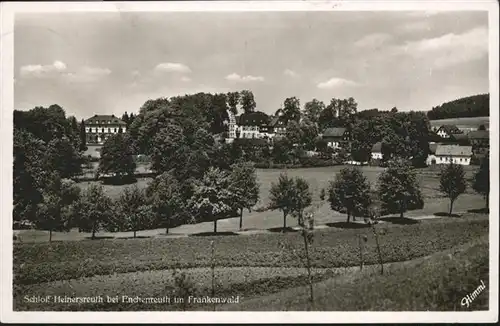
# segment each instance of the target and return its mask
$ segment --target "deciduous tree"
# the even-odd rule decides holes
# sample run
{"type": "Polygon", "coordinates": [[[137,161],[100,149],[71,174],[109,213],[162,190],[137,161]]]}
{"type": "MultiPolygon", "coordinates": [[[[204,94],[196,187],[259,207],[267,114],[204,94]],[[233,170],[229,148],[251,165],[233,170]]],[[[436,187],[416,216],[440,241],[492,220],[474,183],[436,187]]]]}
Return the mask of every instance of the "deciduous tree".
{"type": "Polygon", "coordinates": [[[115,203],[115,207],[116,219],[120,228],[126,231],[132,231],[135,239],[137,231],[148,229],[153,226],[153,219],[154,217],[152,208],[148,203],[145,195],[145,191],[136,185],[124,188],[124,189],[115,203]]]}
{"type": "Polygon", "coordinates": [[[283,114],[282,118],[287,124],[291,121],[300,122],[301,115],[300,108],[300,103],[299,99],[295,97],[290,97],[292,98],[286,98],[283,105],[283,111],[282,109],[283,114]]]}
{"type": "Polygon", "coordinates": [[[166,233],[168,234],[170,228],[179,224],[184,216],[184,208],[185,200],[183,199],[181,186],[175,176],[169,172],[164,172],[153,180],[146,190],[148,200],[152,207],[153,211],[157,216],[161,225],[166,228],[166,233]]]}
{"type": "Polygon", "coordinates": [[[105,194],[102,186],[100,185],[91,184],[82,194],[77,206],[77,213],[79,217],[77,224],[80,229],[86,231],[90,231],[92,235],[91,239],[95,239],[95,234],[102,229],[107,227],[112,222],[113,214],[113,204],[111,199],[105,194]]]}
{"type": "Polygon", "coordinates": [[[52,235],[53,231],[69,231],[72,224],[72,205],[80,198],[80,188],[76,186],[75,182],[68,180],[62,180],[56,171],[49,177],[48,181],[43,190],[43,200],[38,206],[38,214],[35,225],[40,229],[49,231],[49,242],[52,241],[52,235]]]}
{"type": "Polygon", "coordinates": [[[415,170],[408,161],[401,159],[395,159],[389,163],[389,167],[379,176],[378,183],[378,190],[379,198],[381,202],[382,214],[399,213],[402,219],[405,211],[423,208],[424,203],[417,179],[415,170]]]}
{"type": "Polygon", "coordinates": [[[283,212],[283,230],[287,229],[286,228],[286,219],[289,214],[293,212],[293,193],[294,183],[293,179],[288,177],[287,173],[281,173],[277,183],[272,182],[270,190],[270,201],[269,208],[273,209],[277,209],[283,212]]]}
{"type": "Polygon", "coordinates": [[[135,173],[136,165],[133,155],[132,142],[127,134],[114,134],[108,138],[101,149],[101,153],[98,170],[100,174],[106,174],[111,173],[115,175],[119,178],[121,178],[126,175],[131,176],[135,173]]]}
{"type": "Polygon", "coordinates": [[[360,169],[355,167],[348,167],[341,170],[335,177],[335,181],[330,181],[328,189],[328,199],[331,209],[340,212],[347,212],[347,222],[350,222],[351,215],[355,221],[356,214],[358,216],[366,212],[371,203],[370,189],[370,185],[360,169]]]}
{"type": "Polygon", "coordinates": [[[447,164],[441,171],[440,176],[440,191],[444,193],[450,200],[450,206],[449,215],[452,216],[453,205],[459,195],[464,193],[466,189],[465,171],[461,165],[455,164],[452,161],[451,164],[447,164]]]}
{"type": "Polygon", "coordinates": [[[247,209],[250,213],[252,208],[257,202],[259,198],[259,185],[257,182],[257,177],[255,169],[252,164],[245,162],[239,162],[232,165],[231,168],[232,169],[230,177],[230,191],[236,195],[236,200],[234,204],[237,209],[239,209],[240,217],[239,228],[242,229],[243,217],[243,210],[247,209]]]}
{"type": "Polygon", "coordinates": [[[243,109],[244,113],[247,113],[254,112],[256,107],[256,103],[252,92],[248,90],[242,90],[240,93],[240,99],[241,108],[243,109]]]}
{"type": "Polygon", "coordinates": [[[189,201],[188,206],[195,221],[199,222],[208,221],[214,221],[214,233],[217,233],[217,221],[220,219],[229,217],[234,210],[234,204],[237,196],[231,191],[230,184],[230,177],[228,172],[216,168],[210,167],[201,180],[194,181],[193,194],[189,201]]]}
{"type": "Polygon", "coordinates": [[[306,118],[313,123],[317,125],[318,125],[321,113],[325,109],[325,105],[323,102],[316,99],[314,99],[304,104],[304,117],[306,118]]]}

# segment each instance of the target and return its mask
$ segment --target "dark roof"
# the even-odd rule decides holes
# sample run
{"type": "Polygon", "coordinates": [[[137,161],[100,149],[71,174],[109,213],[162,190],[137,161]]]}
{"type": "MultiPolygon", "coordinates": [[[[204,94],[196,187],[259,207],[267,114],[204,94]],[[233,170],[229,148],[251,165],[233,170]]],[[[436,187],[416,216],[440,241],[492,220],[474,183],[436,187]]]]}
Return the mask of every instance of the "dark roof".
{"type": "Polygon", "coordinates": [[[375,143],[372,147],[372,152],[381,153],[382,142],[379,142],[375,143]]]}
{"type": "Polygon", "coordinates": [[[458,141],[463,140],[468,140],[468,135],[466,134],[452,134],[452,138],[453,138],[458,141]]]}
{"type": "Polygon", "coordinates": [[[489,131],[483,130],[479,130],[475,131],[472,131],[468,133],[469,140],[470,139],[489,139],[489,131]]]}
{"type": "Polygon", "coordinates": [[[269,116],[263,112],[257,111],[254,112],[246,113],[241,114],[237,120],[237,124],[239,125],[256,126],[268,125],[269,123],[269,116]]]}
{"type": "Polygon", "coordinates": [[[455,125],[443,125],[438,129],[442,129],[448,134],[458,134],[463,132],[455,125]]]}
{"type": "Polygon", "coordinates": [[[346,130],[346,128],[327,128],[323,133],[323,137],[343,137],[346,130]]]}
{"type": "Polygon", "coordinates": [[[109,124],[115,124],[126,125],[126,123],[124,122],[119,118],[113,115],[94,115],[94,116],[86,120],[85,119],[85,124],[88,125],[98,125],[102,124],[102,121],[105,121],[106,125],[110,120],[112,122],[109,124]]]}
{"type": "Polygon", "coordinates": [[[447,145],[441,145],[440,143],[437,147],[436,152],[436,156],[471,156],[472,154],[472,147],[470,146],[447,145]]]}
{"type": "Polygon", "coordinates": [[[283,120],[281,116],[271,116],[270,119],[269,126],[274,127],[279,126],[277,125],[283,126],[285,125],[285,121],[283,120]]]}

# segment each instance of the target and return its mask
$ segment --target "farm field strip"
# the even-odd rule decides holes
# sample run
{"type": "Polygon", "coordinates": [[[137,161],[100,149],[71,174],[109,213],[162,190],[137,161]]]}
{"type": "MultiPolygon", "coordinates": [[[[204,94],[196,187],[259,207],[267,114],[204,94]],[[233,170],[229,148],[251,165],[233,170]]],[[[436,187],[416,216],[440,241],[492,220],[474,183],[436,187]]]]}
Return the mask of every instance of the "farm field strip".
{"type": "MultiPolygon", "coordinates": [[[[14,284],[30,284],[110,274],[178,268],[207,267],[211,265],[210,242],[215,241],[215,262],[217,266],[230,267],[252,266],[257,267],[302,267],[300,261],[288,251],[281,250],[283,243],[302,253],[302,244],[300,236],[296,233],[275,234],[257,234],[245,236],[195,237],[172,239],[156,239],[76,241],[54,243],[26,244],[14,244],[14,284]]],[[[458,219],[435,219],[423,220],[416,224],[408,225],[392,225],[386,223],[377,227],[380,237],[381,248],[386,262],[402,261],[420,257],[464,243],[478,236],[488,233],[488,220],[483,216],[458,219]]],[[[311,248],[311,263],[316,268],[348,267],[359,264],[358,235],[367,235],[364,257],[366,264],[378,262],[374,237],[371,228],[338,230],[324,229],[315,231],[314,243],[311,248]]]]}
{"type": "MultiPolygon", "coordinates": [[[[424,257],[410,261],[384,265],[384,275],[380,275],[376,266],[343,274],[338,277],[314,283],[315,310],[332,311],[437,311],[448,310],[455,311],[465,309],[459,305],[464,293],[472,293],[476,288],[480,279],[488,282],[489,243],[487,234],[462,245],[424,257]]],[[[224,305],[217,310],[261,311],[288,310],[305,310],[309,305],[309,288],[304,285],[292,289],[288,289],[267,295],[258,295],[248,298],[238,305],[224,305]]],[[[488,310],[488,286],[486,293],[482,293],[474,304],[474,310],[488,310]]]]}

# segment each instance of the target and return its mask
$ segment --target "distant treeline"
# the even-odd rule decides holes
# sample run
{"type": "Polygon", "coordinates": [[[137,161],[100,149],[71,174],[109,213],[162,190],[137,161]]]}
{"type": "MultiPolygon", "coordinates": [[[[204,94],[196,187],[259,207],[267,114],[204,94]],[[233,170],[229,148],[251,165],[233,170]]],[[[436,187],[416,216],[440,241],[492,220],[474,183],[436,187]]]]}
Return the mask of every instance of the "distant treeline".
{"type": "Polygon", "coordinates": [[[427,113],[429,120],[433,120],[453,118],[474,117],[489,116],[489,94],[482,94],[461,98],[453,101],[447,102],[439,106],[431,108],[433,109],[427,113]]]}

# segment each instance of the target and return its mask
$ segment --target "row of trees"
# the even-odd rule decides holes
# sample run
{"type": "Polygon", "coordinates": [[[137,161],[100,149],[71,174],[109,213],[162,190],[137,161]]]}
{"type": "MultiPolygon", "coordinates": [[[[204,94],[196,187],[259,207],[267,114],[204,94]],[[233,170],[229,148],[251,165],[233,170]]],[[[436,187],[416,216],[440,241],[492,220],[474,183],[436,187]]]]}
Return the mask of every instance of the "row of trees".
{"type": "Polygon", "coordinates": [[[153,228],[165,227],[168,234],[169,228],[188,223],[214,221],[214,232],[217,232],[217,219],[234,216],[237,212],[240,218],[240,228],[243,228],[243,213],[246,208],[249,212],[259,199],[259,188],[255,171],[252,165],[244,162],[239,162],[231,167],[231,172],[211,167],[200,180],[193,180],[187,185],[181,184],[171,172],[166,172],[156,177],[144,190],[135,185],[126,187],[115,201],[105,194],[102,186],[93,184],[82,192],[74,181],[63,179],[55,172],[48,177],[48,183],[43,189],[41,201],[36,205],[34,222],[37,227],[49,231],[51,241],[53,231],[67,231],[73,227],[77,227],[82,231],[91,232],[94,239],[97,231],[104,229],[111,232],[120,231],[133,231],[135,237],[137,231],[153,228]],[[189,192],[189,198],[185,197],[189,192]]]}
{"type": "MultiPolygon", "coordinates": [[[[407,161],[400,159],[392,160],[387,169],[379,176],[377,188],[373,193],[370,183],[358,167],[348,167],[341,170],[336,176],[335,180],[329,182],[327,191],[323,190],[321,194],[321,199],[327,199],[332,210],[346,213],[348,224],[351,218],[362,217],[376,218],[380,216],[398,213],[400,218],[404,218],[404,213],[410,210],[423,209],[424,202],[415,171],[407,161]]],[[[307,182],[301,178],[292,179],[285,174],[281,174],[277,183],[272,184],[270,194],[270,209],[279,209],[283,214],[283,228],[286,228],[286,218],[290,213],[299,218],[299,225],[303,225],[302,221],[304,209],[311,205],[312,199],[307,182]]],[[[443,168],[440,175],[440,183],[439,190],[450,200],[449,215],[453,214],[453,205],[459,196],[466,191],[467,183],[463,166],[455,164],[450,164],[443,168]]],[[[489,186],[489,161],[487,157],[483,162],[473,181],[473,189],[484,196],[488,208],[489,186]]]]}

